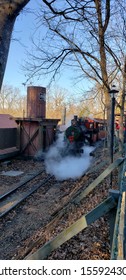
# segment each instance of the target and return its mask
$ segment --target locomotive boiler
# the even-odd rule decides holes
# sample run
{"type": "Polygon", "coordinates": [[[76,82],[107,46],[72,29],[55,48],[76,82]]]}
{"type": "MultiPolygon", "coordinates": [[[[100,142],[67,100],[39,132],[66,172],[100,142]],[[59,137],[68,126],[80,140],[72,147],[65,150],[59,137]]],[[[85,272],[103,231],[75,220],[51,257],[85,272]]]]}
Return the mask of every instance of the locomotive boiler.
{"type": "Polygon", "coordinates": [[[75,116],[73,120],[71,122],[71,126],[68,127],[65,132],[65,136],[64,140],[66,145],[66,153],[75,155],[79,154],[78,155],[84,152],[83,146],[84,146],[86,139],[89,140],[88,136],[86,136],[87,130],[84,124],[82,124],[81,120],[76,117],[78,116],[75,116]]]}
{"type": "Polygon", "coordinates": [[[92,120],[88,118],[79,118],[76,116],[73,117],[75,118],[71,120],[71,125],[66,129],[64,134],[65,148],[65,153],[68,154],[79,155],[84,152],[84,145],[88,145],[91,146],[95,144],[98,140],[104,139],[105,136],[103,124],[103,120],[95,120],[97,119],[92,120]]]}

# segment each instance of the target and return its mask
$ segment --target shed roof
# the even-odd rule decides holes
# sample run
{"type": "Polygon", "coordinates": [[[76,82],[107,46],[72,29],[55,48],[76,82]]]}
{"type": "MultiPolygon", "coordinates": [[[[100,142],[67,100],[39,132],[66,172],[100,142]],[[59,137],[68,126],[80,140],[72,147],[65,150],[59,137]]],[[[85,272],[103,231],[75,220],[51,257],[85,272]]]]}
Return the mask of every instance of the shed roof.
{"type": "Polygon", "coordinates": [[[0,128],[16,128],[17,126],[16,122],[15,121],[11,115],[7,114],[0,114],[0,128]]]}

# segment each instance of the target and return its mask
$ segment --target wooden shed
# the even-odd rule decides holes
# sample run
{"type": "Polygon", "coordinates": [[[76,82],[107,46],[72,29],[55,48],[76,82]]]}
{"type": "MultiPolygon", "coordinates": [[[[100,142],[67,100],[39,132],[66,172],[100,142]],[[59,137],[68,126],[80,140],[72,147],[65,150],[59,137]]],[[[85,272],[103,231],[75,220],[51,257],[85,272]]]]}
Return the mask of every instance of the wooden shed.
{"type": "Polygon", "coordinates": [[[30,157],[32,157],[36,155],[39,151],[44,152],[48,149],[50,145],[54,142],[55,138],[56,129],[59,119],[52,119],[32,118],[24,118],[26,119],[17,118],[16,120],[18,127],[18,147],[23,155],[30,157]]]}
{"type": "Polygon", "coordinates": [[[27,117],[25,118],[16,118],[15,120],[17,124],[18,134],[18,147],[23,155],[30,157],[31,157],[35,156],[38,152],[42,152],[46,151],[51,144],[52,144],[55,139],[56,128],[58,123],[61,119],[46,119],[46,88],[42,87],[35,86],[31,86],[27,88],[27,117]]]}

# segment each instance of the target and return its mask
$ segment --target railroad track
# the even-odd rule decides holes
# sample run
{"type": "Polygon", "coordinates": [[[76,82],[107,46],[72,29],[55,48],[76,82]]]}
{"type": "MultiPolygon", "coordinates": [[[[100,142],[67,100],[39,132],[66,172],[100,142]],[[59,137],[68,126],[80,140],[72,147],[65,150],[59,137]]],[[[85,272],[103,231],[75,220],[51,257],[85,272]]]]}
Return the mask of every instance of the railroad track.
{"type": "MultiPolygon", "coordinates": [[[[125,236],[126,222],[126,194],[125,190],[126,190],[125,184],[126,178],[125,180],[126,174],[126,159],[120,158],[115,161],[115,163],[111,164],[94,182],[89,185],[87,189],[83,190],[74,200],[74,202],[79,202],[91,192],[95,186],[96,186],[117,167],[122,164],[124,164],[123,177],[123,196],[121,189],[117,191],[111,190],[109,196],[103,202],[98,204],[95,208],[85,215],[84,215],[70,226],[65,229],[51,240],[47,242],[41,247],[33,253],[28,250],[25,255],[25,259],[45,259],[49,256],[52,251],[56,249],[67,241],[72,237],[73,237],[83,229],[87,227],[98,218],[107,213],[111,215],[111,211],[117,209],[116,220],[111,221],[113,229],[111,228],[112,232],[114,228],[113,241],[111,252],[111,259],[126,259],[126,240],[125,236]]],[[[65,209],[60,209],[59,213],[54,213],[61,217],[65,209]]],[[[35,245],[40,245],[41,241],[41,237],[35,245]]],[[[33,245],[31,249],[32,252],[33,245]]]]}
{"type": "Polygon", "coordinates": [[[0,196],[0,218],[4,217],[7,214],[14,208],[27,198],[41,187],[43,187],[43,195],[49,188],[49,184],[45,189],[45,187],[47,184],[54,176],[45,174],[45,170],[43,169],[41,169],[41,170],[33,172],[33,173],[28,175],[11,190],[0,196]],[[40,179],[39,182],[40,183],[35,183],[31,185],[29,187],[29,181],[31,183],[33,179],[42,174],[42,173],[44,174],[44,178],[40,179]]]}
{"type": "MultiPolygon", "coordinates": [[[[55,206],[49,211],[49,215],[47,216],[47,220],[45,220],[45,216],[46,212],[40,216],[40,220],[42,216],[42,218],[40,225],[41,229],[41,235],[37,235],[41,237],[37,239],[33,237],[29,241],[29,236],[28,239],[27,247],[25,241],[25,245],[22,253],[21,254],[20,249],[13,258],[15,259],[19,258],[20,259],[29,259],[30,255],[35,252],[39,247],[41,251],[41,245],[42,246],[44,247],[42,250],[44,249],[45,250],[45,246],[44,246],[45,242],[50,235],[50,233],[52,237],[57,238],[55,233],[54,235],[54,229],[58,227],[58,223],[60,223],[63,229],[65,228],[64,223],[64,218],[60,219],[62,218],[66,212],[65,219],[65,223],[66,221],[67,213],[69,213],[74,206],[75,204],[75,208],[80,206],[79,205],[79,201],[83,198],[85,197],[85,190],[84,190],[86,186],[86,180],[83,186],[74,186],[74,182],[69,182],[69,187],[71,183],[72,192],[67,191],[67,186],[68,185],[64,184],[66,190],[64,194],[65,199],[61,200],[61,204],[55,204],[55,201],[52,201],[55,206]],[[80,194],[83,193],[83,196],[80,194]],[[62,220],[63,222],[63,227],[62,224],[62,220]]],[[[37,195],[36,200],[38,199],[39,195],[43,194],[47,192],[47,198],[45,198],[45,203],[49,197],[50,201],[52,197],[51,195],[50,197],[50,191],[48,194],[48,189],[50,188],[50,184],[45,187],[46,181],[46,179],[48,184],[49,180],[54,176],[48,176],[45,178],[44,189],[42,192],[38,192],[37,195]]],[[[14,189],[17,188],[17,195],[18,195],[20,189],[23,194],[23,190],[21,185],[21,190],[20,187],[21,183],[18,183],[18,184],[12,191],[15,195],[15,191],[14,189]]],[[[39,183],[41,184],[34,184],[34,187],[38,188],[42,186],[44,179],[42,179],[39,183]]],[[[5,202],[5,193],[4,195],[0,197],[0,207],[4,200],[5,202]]],[[[55,195],[56,195],[55,190],[59,188],[60,183],[56,181],[56,185],[54,191],[55,195]]],[[[27,188],[30,192],[33,185],[32,181],[28,178],[30,183],[31,182],[32,186],[28,187],[27,188]]],[[[6,196],[6,200],[7,198],[10,202],[10,196],[12,196],[9,191],[9,199],[7,194],[6,196]]],[[[87,220],[91,217],[87,214],[85,216],[87,220]]],[[[54,179],[52,182],[51,180],[52,187],[53,187],[55,183],[54,179]]],[[[90,181],[90,185],[94,187],[94,181],[93,184],[90,181]]],[[[101,176],[100,176],[99,180],[103,179],[103,175],[101,176]]],[[[62,193],[62,186],[60,189],[61,195],[62,193]]],[[[40,174],[45,171],[40,170],[40,174]]],[[[24,182],[24,186],[26,189],[26,183],[24,182]]],[[[98,166],[96,166],[96,170],[98,170],[98,166]]],[[[51,243],[53,241],[49,241],[49,245],[51,243]]],[[[5,213],[1,215],[3,216],[7,213],[5,213]]],[[[55,239],[52,243],[54,244],[55,239]]],[[[88,173],[90,174],[90,170],[88,173]]],[[[32,193],[35,191],[34,189],[32,193]]],[[[13,195],[13,199],[14,201],[14,197],[13,195]]],[[[23,200],[26,198],[25,196],[23,200]]],[[[107,171],[110,172],[110,170],[107,171]]],[[[26,181],[26,177],[25,180],[23,180],[26,181]]],[[[91,199],[92,201],[92,196],[91,199]]],[[[14,205],[13,208],[15,207],[14,205]]],[[[64,240],[64,235],[63,238],[64,240]]]]}

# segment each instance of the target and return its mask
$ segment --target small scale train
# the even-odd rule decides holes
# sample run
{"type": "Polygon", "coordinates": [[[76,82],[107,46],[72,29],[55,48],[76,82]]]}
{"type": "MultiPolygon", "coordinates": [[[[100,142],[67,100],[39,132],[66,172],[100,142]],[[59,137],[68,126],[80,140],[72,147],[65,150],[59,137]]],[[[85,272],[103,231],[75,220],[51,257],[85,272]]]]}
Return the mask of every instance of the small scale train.
{"type": "Polygon", "coordinates": [[[68,154],[74,154],[74,155],[83,153],[84,152],[83,147],[86,144],[91,146],[95,144],[98,140],[102,140],[106,138],[106,126],[103,120],[99,119],[79,118],[76,116],[73,117],[75,118],[71,120],[71,125],[66,129],[64,134],[65,148],[65,153],[68,154]]]}

